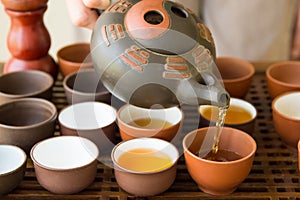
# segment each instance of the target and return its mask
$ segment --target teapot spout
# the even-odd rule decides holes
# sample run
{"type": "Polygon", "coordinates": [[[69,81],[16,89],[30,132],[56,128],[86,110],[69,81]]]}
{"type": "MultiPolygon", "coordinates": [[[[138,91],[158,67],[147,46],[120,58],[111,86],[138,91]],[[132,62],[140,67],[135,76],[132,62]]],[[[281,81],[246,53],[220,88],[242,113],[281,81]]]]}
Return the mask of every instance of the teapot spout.
{"type": "Polygon", "coordinates": [[[201,84],[194,80],[190,80],[186,82],[179,85],[178,89],[178,93],[179,101],[186,104],[193,105],[212,105],[220,107],[229,107],[230,100],[230,96],[229,94],[220,83],[216,83],[212,85],[207,85],[201,84]]]}

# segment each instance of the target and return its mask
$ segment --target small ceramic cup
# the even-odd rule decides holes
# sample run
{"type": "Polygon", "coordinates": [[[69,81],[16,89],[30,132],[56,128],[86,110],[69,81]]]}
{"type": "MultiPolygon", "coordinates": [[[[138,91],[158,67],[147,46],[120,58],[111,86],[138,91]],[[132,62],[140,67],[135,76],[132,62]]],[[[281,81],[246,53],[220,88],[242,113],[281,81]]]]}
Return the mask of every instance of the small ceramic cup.
{"type": "Polygon", "coordinates": [[[177,165],[177,161],[179,157],[179,153],[175,146],[168,142],[160,139],[154,138],[135,138],[135,139],[124,141],[115,146],[111,154],[114,165],[114,171],[115,177],[119,186],[127,192],[136,196],[151,196],[159,194],[167,190],[173,183],[175,179],[176,175],[177,165]],[[127,165],[126,167],[122,166],[120,158],[129,151],[137,152],[138,153],[129,158],[128,162],[134,162],[136,168],[139,164],[144,163],[153,164],[153,159],[152,162],[149,158],[153,155],[162,156],[161,158],[168,157],[169,161],[167,167],[163,162],[159,164],[157,169],[149,167],[148,171],[142,171],[142,168],[138,170],[130,169],[127,165]],[[149,151],[154,152],[149,154],[149,151]],[[147,156],[149,159],[147,162],[147,156]]]}
{"type": "Polygon", "coordinates": [[[92,68],[93,66],[90,55],[90,44],[88,43],[75,43],[63,47],[59,49],[56,55],[57,57],[58,63],[62,76],[64,77],[71,73],[78,71],[79,69],[86,68],[92,68]]]}
{"type": "MultiPolygon", "coordinates": [[[[232,161],[224,160],[226,161],[215,161],[203,158],[200,154],[206,155],[206,153],[210,152],[214,143],[214,138],[216,131],[216,127],[206,127],[191,132],[186,135],[183,140],[184,157],[188,171],[192,178],[203,192],[214,195],[227,195],[231,193],[243,182],[250,172],[251,170],[257,146],[254,139],[248,134],[240,130],[229,127],[223,127],[220,138],[219,147],[219,151],[229,151],[239,155],[239,158],[232,161]]],[[[228,157],[227,159],[232,159],[228,157]]]]}
{"type": "Polygon", "coordinates": [[[0,77],[0,105],[10,101],[14,99],[17,99],[29,97],[37,97],[46,99],[51,101],[52,95],[52,88],[54,84],[54,80],[51,75],[45,72],[36,70],[24,70],[2,74],[0,77]]]}
{"type": "Polygon", "coordinates": [[[66,76],[63,81],[63,86],[67,100],[68,104],[73,104],[83,102],[91,101],[95,101],[104,102],[110,104],[111,100],[111,95],[109,92],[103,85],[96,73],[94,69],[83,69],[85,70],[80,70],[76,72],[74,72],[66,76]]]}
{"type": "Polygon", "coordinates": [[[162,139],[167,141],[171,141],[176,135],[179,131],[182,124],[183,118],[183,113],[180,108],[176,107],[169,108],[163,109],[147,109],[134,106],[129,104],[124,104],[118,111],[117,116],[117,120],[122,140],[129,140],[134,138],[145,137],[153,137],[162,139]]]}
{"type": "Polygon", "coordinates": [[[85,102],[81,103],[70,105],[63,109],[59,114],[58,119],[60,127],[61,135],[78,136],[84,137],[89,139],[95,143],[99,149],[100,155],[103,156],[105,155],[109,157],[112,149],[114,145],[116,138],[116,115],[117,111],[111,106],[107,104],[99,102],[85,102]]]}
{"type": "MultiPolygon", "coordinates": [[[[231,98],[230,101],[230,105],[228,110],[227,111],[225,119],[224,126],[226,126],[236,128],[244,131],[250,134],[254,132],[255,125],[255,121],[257,116],[257,111],[255,107],[250,103],[242,99],[235,98],[231,98]]],[[[200,116],[199,127],[214,126],[215,126],[217,119],[218,121],[219,111],[218,107],[213,106],[209,105],[201,105],[200,107],[199,105],[199,110],[200,116]]]]}
{"type": "Polygon", "coordinates": [[[283,93],[294,90],[300,90],[300,78],[299,80],[300,72],[300,62],[298,61],[281,61],[283,62],[278,62],[271,65],[266,69],[267,84],[270,97],[273,99],[277,96],[283,93]]]}
{"type": "Polygon", "coordinates": [[[254,75],[255,71],[255,69],[253,65],[249,62],[245,60],[240,59],[231,57],[217,57],[216,60],[217,69],[218,69],[223,81],[224,86],[227,91],[230,95],[232,97],[240,98],[244,98],[247,94],[251,85],[252,79],[254,75]]]}
{"type": "Polygon", "coordinates": [[[95,178],[97,171],[97,159],[99,152],[97,146],[91,141],[85,138],[74,136],[59,136],[44,140],[36,144],[32,149],[30,153],[31,158],[34,164],[34,167],[37,179],[41,186],[42,186],[49,191],[56,194],[73,194],[81,191],[90,185],[95,178]]]}
{"type": "Polygon", "coordinates": [[[46,138],[54,136],[56,122],[57,116],[57,112],[56,108],[54,104],[46,100],[38,98],[24,98],[20,99],[14,100],[0,106],[0,144],[8,144],[15,145],[21,147],[28,154],[33,145],[38,142],[46,138]]]}
{"type": "Polygon", "coordinates": [[[297,91],[293,92],[288,92],[277,96],[272,102],[272,113],[274,126],[276,131],[282,140],[286,145],[292,149],[296,150],[297,149],[297,145],[300,138],[300,133],[299,135],[300,127],[300,91],[297,91]]]}
{"type": "Polygon", "coordinates": [[[0,145],[0,177],[0,196],[8,193],[15,189],[21,182],[23,179],[25,173],[27,160],[27,156],[23,150],[16,146],[10,145],[0,145]]]}

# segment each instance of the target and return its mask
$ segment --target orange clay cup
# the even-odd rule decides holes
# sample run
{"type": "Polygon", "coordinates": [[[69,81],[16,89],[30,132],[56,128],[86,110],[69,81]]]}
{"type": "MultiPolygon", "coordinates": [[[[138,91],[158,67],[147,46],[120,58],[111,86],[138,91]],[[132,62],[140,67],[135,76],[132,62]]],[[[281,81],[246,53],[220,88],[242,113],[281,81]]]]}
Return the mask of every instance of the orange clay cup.
{"type": "Polygon", "coordinates": [[[296,90],[300,90],[300,78],[299,80],[300,72],[300,62],[298,61],[285,61],[281,62],[275,63],[269,66],[266,72],[267,82],[268,89],[270,97],[273,99],[277,96],[283,93],[290,91],[296,90]]]}
{"type": "Polygon", "coordinates": [[[212,161],[198,157],[198,152],[204,150],[210,151],[213,143],[213,139],[216,131],[215,127],[208,127],[195,130],[189,133],[184,137],[183,141],[184,155],[188,171],[192,178],[198,185],[199,189],[206,193],[214,195],[227,195],[233,192],[244,180],[248,175],[251,169],[257,147],[253,138],[246,133],[240,130],[228,127],[223,127],[220,138],[219,149],[223,150],[232,151],[240,155],[242,158],[232,161],[227,161],[223,162],[217,161],[212,161]],[[210,144],[207,145],[208,137],[212,140],[210,144]]]}
{"type": "Polygon", "coordinates": [[[230,95],[232,97],[240,98],[244,98],[247,94],[249,90],[252,80],[253,75],[254,77],[255,70],[254,66],[249,62],[245,60],[240,59],[231,57],[217,57],[216,62],[216,64],[222,78],[224,86],[227,91],[230,95]]]}
{"type": "Polygon", "coordinates": [[[297,144],[300,138],[300,133],[299,135],[300,127],[300,103],[299,105],[300,97],[300,93],[299,91],[297,92],[290,92],[282,94],[276,97],[272,102],[272,113],[274,126],[277,133],[285,144],[293,150],[296,151],[297,147],[297,144]]]}

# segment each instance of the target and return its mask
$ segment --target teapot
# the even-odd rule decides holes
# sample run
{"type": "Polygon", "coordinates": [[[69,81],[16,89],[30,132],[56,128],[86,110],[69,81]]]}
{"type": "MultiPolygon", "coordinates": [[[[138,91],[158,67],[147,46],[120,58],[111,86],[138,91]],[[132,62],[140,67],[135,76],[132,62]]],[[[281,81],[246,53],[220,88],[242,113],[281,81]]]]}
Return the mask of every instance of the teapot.
{"type": "Polygon", "coordinates": [[[214,41],[209,30],[192,11],[180,4],[166,0],[118,0],[103,12],[99,17],[93,29],[91,40],[91,55],[94,67],[105,87],[115,96],[121,100],[136,106],[146,108],[161,107],[166,108],[182,104],[201,105],[207,104],[214,105],[221,107],[228,106],[230,97],[223,87],[222,82],[214,61],[216,56],[214,41]]]}

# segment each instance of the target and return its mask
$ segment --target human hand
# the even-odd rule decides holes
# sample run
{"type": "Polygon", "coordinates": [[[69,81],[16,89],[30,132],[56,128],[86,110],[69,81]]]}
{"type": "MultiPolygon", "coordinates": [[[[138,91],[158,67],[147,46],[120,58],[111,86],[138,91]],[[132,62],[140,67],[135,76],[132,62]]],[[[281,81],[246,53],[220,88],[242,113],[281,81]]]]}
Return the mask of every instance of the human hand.
{"type": "Polygon", "coordinates": [[[67,5],[68,10],[72,23],[80,27],[84,27],[89,29],[93,29],[94,25],[96,22],[99,16],[95,9],[99,9],[102,10],[106,9],[109,5],[110,4],[110,0],[65,0],[67,5]]]}

